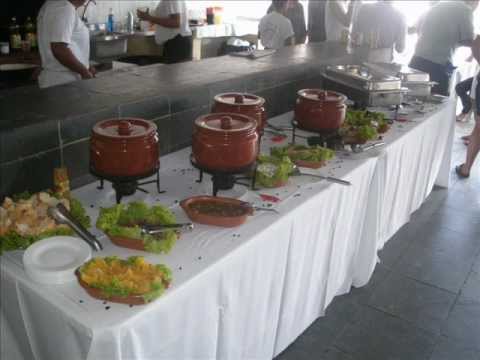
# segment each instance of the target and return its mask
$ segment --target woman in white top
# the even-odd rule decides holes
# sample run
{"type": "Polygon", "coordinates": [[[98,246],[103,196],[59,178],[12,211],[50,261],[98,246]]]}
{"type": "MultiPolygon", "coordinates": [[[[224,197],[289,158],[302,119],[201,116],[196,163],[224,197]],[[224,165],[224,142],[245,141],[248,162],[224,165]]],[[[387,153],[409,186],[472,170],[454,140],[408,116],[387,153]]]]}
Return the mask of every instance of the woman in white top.
{"type": "Polygon", "coordinates": [[[341,42],[343,33],[349,33],[351,23],[360,2],[359,0],[353,0],[349,1],[343,0],[328,0],[325,9],[325,28],[327,41],[341,42]]]}
{"type": "Polygon", "coordinates": [[[294,37],[294,31],[290,20],[284,15],[287,9],[288,0],[272,0],[272,11],[266,15],[260,20],[259,27],[259,37],[264,47],[268,49],[278,49],[290,45],[294,45],[295,40],[294,37]]]}
{"type": "Polygon", "coordinates": [[[94,77],[94,71],[89,66],[90,46],[89,33],[88,29],[76,13],[76,9],[84,5],[87,0],[47,0],[40,10],[37,21],[39,49],[42,62],[42,70],[38,79],[40,88],[44,88],[67,83],[83,79],[88,79],[94,77]]]}
{"type": "Polygon", "coordinates": [[[164,46],[164,58],[166,63],[176,63],[191,60],[192,47],[191,36],[192,34],[189,26],[187,10],[186,4],[184,0],[162,0],[158,5],[153,16],[147,12],[137,11],[139,19],[156,24],[156,32],[155,39],[157,44],[164,46]]]}

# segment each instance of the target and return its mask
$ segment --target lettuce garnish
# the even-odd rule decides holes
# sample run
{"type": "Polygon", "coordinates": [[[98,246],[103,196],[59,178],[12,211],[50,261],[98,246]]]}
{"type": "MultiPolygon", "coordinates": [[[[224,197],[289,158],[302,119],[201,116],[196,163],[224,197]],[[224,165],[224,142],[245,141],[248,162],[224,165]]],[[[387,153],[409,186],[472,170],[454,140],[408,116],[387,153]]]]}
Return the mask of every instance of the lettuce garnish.
{"type": "Polygon", "coordinates": [[[109,208],[100,208],[100,215],[95,226],[110,236],[114,236],[142,240],[146,251],[156,253],[168,253],[173,247],[177,239],[177,233],[172,230],[167,231],[161,234],[153,235],[142,234],[141,229],[141,225],[164,225],[176,223],[175,215],[168,209],[162,206],[158,205],[150,207],[141,202],[133,202],[127,205],[119,204],[109,208]]]}

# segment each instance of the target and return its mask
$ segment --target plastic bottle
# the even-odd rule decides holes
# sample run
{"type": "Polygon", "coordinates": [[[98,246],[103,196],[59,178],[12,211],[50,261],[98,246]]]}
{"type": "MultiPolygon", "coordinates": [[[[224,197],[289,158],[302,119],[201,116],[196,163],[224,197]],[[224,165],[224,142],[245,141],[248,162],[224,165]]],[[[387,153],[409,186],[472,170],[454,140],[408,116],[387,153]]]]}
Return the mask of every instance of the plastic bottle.
{"type": "Polygon", "coordinates": [[[25,39],[29,42],[32,49],[36,49],[37,45],[36,28],[34,23],[31,18],[32,17],[27,17],[27,19],[24,26],[25,28],[25,39]]]}
{"type": "Polygon", "coordinates": [[[114,31],[114,19],[113,10],[114,9],[110,8],[107,20],[107,24],[106,29],[108,33],[113,33],[114,31]]]}
{"type": "Polygon", "coordinates": [[[20,32],[20,28],[16,21],[16,17],[12,17],[11,23],[9,27],[9,33],[10,45],[12,52],[19,52],[21,49],[21,41],[22,41],[20,32]]]}

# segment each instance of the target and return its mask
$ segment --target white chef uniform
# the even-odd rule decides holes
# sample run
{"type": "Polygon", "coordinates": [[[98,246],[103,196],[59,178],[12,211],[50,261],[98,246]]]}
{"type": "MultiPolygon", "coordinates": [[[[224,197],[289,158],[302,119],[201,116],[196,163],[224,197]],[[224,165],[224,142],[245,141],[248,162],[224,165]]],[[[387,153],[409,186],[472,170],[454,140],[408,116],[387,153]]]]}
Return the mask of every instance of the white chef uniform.
{"type": "Polygon", "coordinates": [[[42,7],[37,18],[38,40],[40,53],[42,62],[42,71],[39,77],[39,84],[40,88],[45,88],[80,80],[81,76],[62,65],[54,56],[51,50],[51,43],[66,43],[76,58],[87,68],[89,68],[90,45],[89,34],[89,30],[79,17],[73,4],[67,0],[47,0],[42,7]]]}

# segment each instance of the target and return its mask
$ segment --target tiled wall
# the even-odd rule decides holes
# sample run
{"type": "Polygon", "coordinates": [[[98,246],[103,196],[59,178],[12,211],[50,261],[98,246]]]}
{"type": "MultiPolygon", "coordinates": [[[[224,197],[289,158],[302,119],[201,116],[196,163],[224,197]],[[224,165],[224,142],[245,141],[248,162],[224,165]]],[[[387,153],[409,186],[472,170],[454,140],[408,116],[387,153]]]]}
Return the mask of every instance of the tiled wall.
{"type": "MultiPolygon", "coordinates": [[[[93,3],[89,5],[86,15],[89,22],[92,23],[106,23],[110,8],[113,12],[115,21],[125,23],[128,12],[132,11],[135,15],[136,9],[146,7],[153,10],[157,7],[158,1],[150,0],[97,0],[95,6],[93,3]]],[[[82,12],[83,8],[78,10],[82,12]]]]}
{"type": "MultiPolygon", "coordinates": [[[[180,87],[162,95],[149,95],[139,100],[130,100],[126,94],[130,92],[140,94],[145,91],[142,84],[128,84],[128,92],[121,89],[126,87],[125,81],[112,78],[111,83],[100,83],[94,96],[73,86],[57,87],[47,95],[55,98],[53,106],[58,106],[58,110],[51,114],[51,118],[36,124],[3,131],[0,127],[0,200],[3,196],[27,190],[36,191],[52,187],[52,168],[60,166],[62,157],[69,170],[72,187],[77,187],[96,180],[89,174],[89,138],[91,129],[97,121],[120,116],[133,116],[151,120],[157,124],[159,130],[161,155],[190,146],[194,120],[199,116],[209,112],[213,96],[219,93],[230,91],[249,92],[264,97],[267,103],[267,112],[269,117],[284,113],[293,109],[297,91],[303,88],[319,87],[322,81],[319,74],[310,67],[303,65],[293,67],[284,71],[271,71],[244,77],[214,82],[207,85],[196,85],[180,87]],[[90,97],[92,112],[80,113],[74,99],[85,99],[90,97]],[[107,89],[111,92],[110,96],[99,95],[107,89]]],[[[18,122],[40,115],[31,113],[18,104],[18,122]]],[[[32,96],[32,101],[42,101],[43,92],[32,96]]]]}

